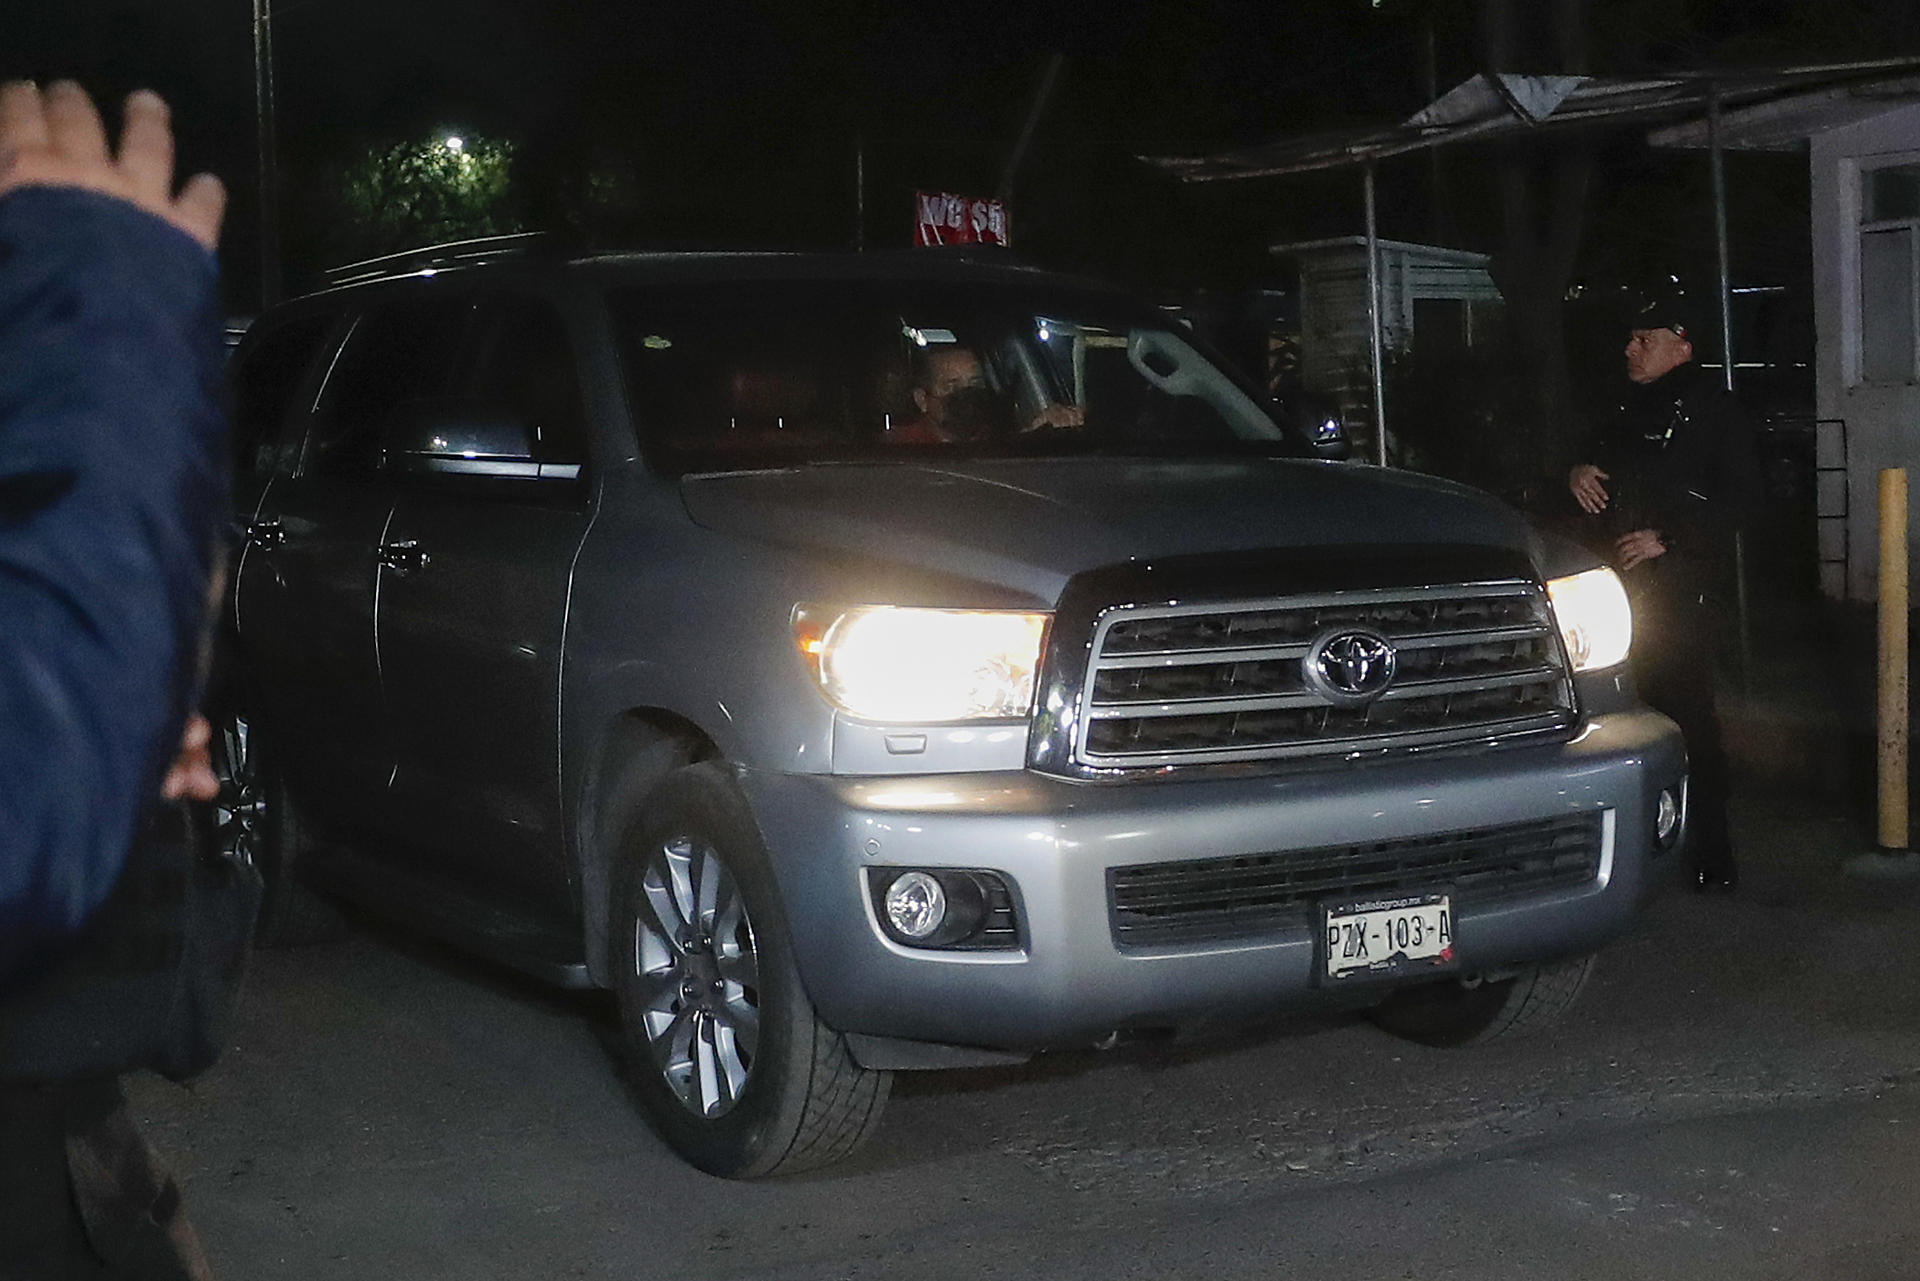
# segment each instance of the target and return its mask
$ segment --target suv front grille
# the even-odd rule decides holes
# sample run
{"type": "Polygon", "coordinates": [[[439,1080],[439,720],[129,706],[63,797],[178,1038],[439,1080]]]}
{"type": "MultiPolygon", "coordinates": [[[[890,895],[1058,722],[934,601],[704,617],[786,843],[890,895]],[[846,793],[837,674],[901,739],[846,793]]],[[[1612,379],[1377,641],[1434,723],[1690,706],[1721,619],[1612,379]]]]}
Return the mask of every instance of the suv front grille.
{"type": "Polygon", "coordinates": [[[1574,721],[1572,689],[1544,592],[1534,583],[1517,581],[1330,593],[1219,605],[1128,606],[1107,611],[1095,629],[1076,756],[1082,766],[1126,768],[1333,755],[1502,737],[1566,728],[1574,721]],[[1315,639],[1345,626],[1365,629],[1386,638],[1395,650],[1397,673],[1385,692],[1364,706],[1338,706],[1308,685],[1303,663],[1315,639]]]}
{"type": "Polygon", "coordinates": [[[1311,924],[1315,905],[1326,899],[1358,898],[1403,892],[1449,889],[1457,906],[1475,905],[1590,884],[1599,874],[1603,840],[1603,815],[1593,813],[1449,834],[1288,852],[1110,868],[1107,874],[1110,917],[1114,941],[1121,946],[1162,946],[1256,937],[1311,924]]]}

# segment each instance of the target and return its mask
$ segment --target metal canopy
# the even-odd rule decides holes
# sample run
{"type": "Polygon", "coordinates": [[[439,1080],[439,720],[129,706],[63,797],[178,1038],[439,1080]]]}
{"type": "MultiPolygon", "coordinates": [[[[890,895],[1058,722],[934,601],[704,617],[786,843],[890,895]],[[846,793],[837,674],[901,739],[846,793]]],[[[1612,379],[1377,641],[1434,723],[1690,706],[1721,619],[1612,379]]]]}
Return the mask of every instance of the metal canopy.
{"type": "MultiPolygon", "coordinates": [[[[1721,121],[1720,144],[1726,149],[1761,152],[1788,152],[1800,150],[1812,136],[1875,117],[1895,107],[1920,101],[1920,74],[1843,84],[1791,95],[1731,111],[1721,121]]],[[[1699,149],[1710,145],[1706,130],[1697,120],[1654,129],[1647,141],[1656,148],[1699,149]]]]}
{"type": "Polygon", "coordinates": [[[1853,92],[1848,83],[1920,71],[1920,57],[1758,70],[1717,70],[1642,78],[1479,74],[1465,81],[1401,123],[1306,135],[1200,156],[1140,156],[1140,160],[1185,182],[1208,182],[1277,176],[1365,164],[1438,146],[1536,136],[1544,130],[1657,123],[1661,118],[1697,117],[1710,93],[1725,107],[1748,106],[1823,87],[1842,94],[1853,92]]]}

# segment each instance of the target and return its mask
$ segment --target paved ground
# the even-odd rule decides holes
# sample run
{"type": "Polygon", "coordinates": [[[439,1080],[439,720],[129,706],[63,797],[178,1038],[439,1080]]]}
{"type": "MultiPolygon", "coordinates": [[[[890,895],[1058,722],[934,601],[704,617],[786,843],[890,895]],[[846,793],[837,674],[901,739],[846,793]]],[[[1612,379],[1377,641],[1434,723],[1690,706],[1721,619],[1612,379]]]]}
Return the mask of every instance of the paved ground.
{"type": "Polygon", "coordinates": [[[609,1047],[605,1001],[557,994],[388,933],[260,956],[232,1053],[190,1091],[144,1080],[134,1102],[184,1178],[191,1207],[224,1278],[913,1277],[1600,1277],[1912,1278],[1920,1263],[1920,881],[1881,883],[1843,876],[1838,864],[1867,840],[1869,818],[1848,809],[1860,789],[1817,768],[1847,735],[1804,714],[1821,696],[1806,686],[1792,697],[1762,699],[1734,718],[1745,783],[1734,820],[1746,877],[1734,900],[1670,896],[1609,953],[1576,1018],[1557,1035],[1496,1050],[1436,1051],[1401,1044],[1354,1020],[1249,1032],[1227,1041],[1048,1057],[1020,1069],[902,1078],[878,1142],[846,1166],[779,1184],[727,1185],[678,1165],[636,1118],[609,1047]]]}

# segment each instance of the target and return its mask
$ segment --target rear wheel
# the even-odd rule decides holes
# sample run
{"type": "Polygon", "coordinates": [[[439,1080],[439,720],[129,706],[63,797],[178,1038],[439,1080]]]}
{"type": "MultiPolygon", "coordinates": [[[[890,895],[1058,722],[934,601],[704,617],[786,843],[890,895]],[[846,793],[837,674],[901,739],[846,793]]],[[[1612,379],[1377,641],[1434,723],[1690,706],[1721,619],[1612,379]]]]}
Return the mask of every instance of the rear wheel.
{"type": "Polygon", "coordinates": [[[1556,1023],[1574,1004],[1592,972],[1594,957],[1590,955],[1528,969],[1502,980],[1448,980],[1397,991],[1370,1013],[1374,1022],[1384,1030],[1419,1043],[1436,1046],[1456,1046],[1531,1035],[1556,1023]]]}
{"type": "Polygon", "coordinates": [[[770,868],[756,828],[725,773],[713,763],[675,769],[651,795],[622,845],[610,932],[614,983],[638,1096],[656,1130],[685,1160],[708,1173],[736,1179],[790,1173],[838,1161],[866,1141],[878,1126],[891,1074],[860,1068],[841,1036],[820,1021],[803,989],[770,868]]]}
{"type": "Polygon", "coordinates": [[[297,864],[306,847],[304,831],[266,739],[241,706],[224,708],[216,725],[212,755],[221,790],[213,804],[216,836],[222,851],[257,869],[265,885],[254,938],[257,946],[293,945],[329,941],[342,937],[348,929],[345,920],[331,904],[295,880],[297,864]]]}

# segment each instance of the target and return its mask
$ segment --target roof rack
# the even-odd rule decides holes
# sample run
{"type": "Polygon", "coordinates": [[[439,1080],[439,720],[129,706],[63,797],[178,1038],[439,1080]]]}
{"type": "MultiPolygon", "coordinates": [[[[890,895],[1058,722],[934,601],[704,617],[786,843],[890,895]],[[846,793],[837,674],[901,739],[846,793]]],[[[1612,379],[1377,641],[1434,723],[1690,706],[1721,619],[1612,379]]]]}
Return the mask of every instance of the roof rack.
{"type": "Polygon", "coordinates": [[[549,239],[548,233],[535,231],[484,237],[410,249],[361,261],[324,269],[322,274],[328,286],[336,287],[377,279],[527,256],[549,239]]]}

